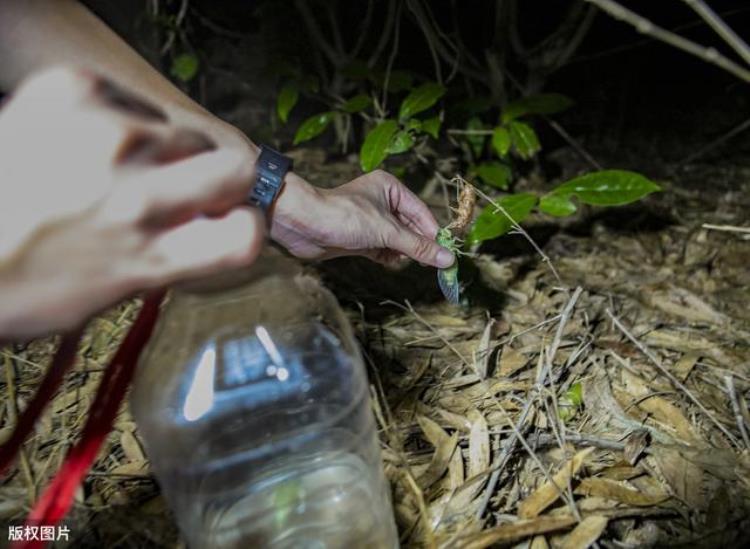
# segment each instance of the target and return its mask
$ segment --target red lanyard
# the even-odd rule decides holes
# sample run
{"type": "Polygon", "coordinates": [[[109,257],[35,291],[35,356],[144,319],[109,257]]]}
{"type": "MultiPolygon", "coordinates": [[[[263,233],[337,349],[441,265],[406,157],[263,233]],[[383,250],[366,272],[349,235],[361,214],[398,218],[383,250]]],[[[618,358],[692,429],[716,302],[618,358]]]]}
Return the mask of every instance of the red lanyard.
{"type": "MultiPolygon", "coordinates": [[[[112,425],[134,373],[137,360],[144,345],[149,339],[158,316],[159,308],[164,292],[157,291],[147,297],[136,319],[105,372],[97,391],[79,441],[70,449],[61,467],[33,507],[26,520],[26,525],[55,527],[68,512],[72,504],[76,489],[87,473],[112,425]]],[[[51,366],[30,405],[22,414],[11,437],[0,449],[0,476],[4,473],[14,458],[39,416],[53,396],[62,379],[65,372],[74,362],[75,354],[81,335],[80,330],[63,338],[51,366]]],[[[13,542],[10,549],[36,549],[44,547],[46,542],[36,539],[13,542]]]]}

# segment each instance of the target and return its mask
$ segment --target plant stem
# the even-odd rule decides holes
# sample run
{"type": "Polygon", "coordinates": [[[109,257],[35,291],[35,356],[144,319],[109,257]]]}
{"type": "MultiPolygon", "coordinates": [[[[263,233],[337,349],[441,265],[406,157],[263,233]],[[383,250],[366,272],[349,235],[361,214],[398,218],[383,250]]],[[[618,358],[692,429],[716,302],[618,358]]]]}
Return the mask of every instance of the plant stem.
{"type": "Polygon", "coordinates": [[[750,46],[729,27],[720,16],[702,0],[681,0],[685,3],[699,15],[749,66],[750,64],[750,46]]]}

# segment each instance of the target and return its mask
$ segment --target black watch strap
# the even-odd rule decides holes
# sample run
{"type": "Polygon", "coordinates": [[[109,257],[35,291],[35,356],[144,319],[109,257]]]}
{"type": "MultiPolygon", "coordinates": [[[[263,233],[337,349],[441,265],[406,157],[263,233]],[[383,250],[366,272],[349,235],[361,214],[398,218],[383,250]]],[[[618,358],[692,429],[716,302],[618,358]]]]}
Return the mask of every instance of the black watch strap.
{"type": "Polygon", "coordinates": [[[262,144],[259,157],[256,162],[256,180],[248,196],[248,202],[252,205],[259,207],[264,213],[268,212],[279,193],[283,185],[284,178],[288,171],[292,170],[292,159],[283,155],[277,151],[262,144]]]}

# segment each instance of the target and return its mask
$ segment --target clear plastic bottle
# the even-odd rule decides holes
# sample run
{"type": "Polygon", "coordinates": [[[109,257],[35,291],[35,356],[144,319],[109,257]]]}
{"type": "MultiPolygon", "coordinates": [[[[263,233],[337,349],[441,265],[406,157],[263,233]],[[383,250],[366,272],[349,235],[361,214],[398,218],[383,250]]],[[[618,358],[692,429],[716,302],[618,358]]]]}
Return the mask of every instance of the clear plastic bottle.
{"type": "Polygon", "coordinates": [[[262,548],[357,548],[391,549],[399,546],[386,482],[384,477],[365,371],[350,327],[333,296],[313,278],[302,275],[292,261],[267,252],[248,273],[226,275],[192,288],[175,291],[163,311],[155,332],[139,364],[130,402],[150,459],[165,496],[191,549],[262,548]]]}

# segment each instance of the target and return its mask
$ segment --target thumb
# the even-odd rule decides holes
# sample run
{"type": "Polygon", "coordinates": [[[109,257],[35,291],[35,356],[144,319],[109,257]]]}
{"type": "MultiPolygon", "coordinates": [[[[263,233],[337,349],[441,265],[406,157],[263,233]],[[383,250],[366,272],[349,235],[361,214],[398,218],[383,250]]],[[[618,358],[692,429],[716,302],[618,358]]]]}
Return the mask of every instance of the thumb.
{"type": "Polygon", "coordinates": [[[451,251],[439,245],[434,241],[430,239],[404,228],[398,228],[388,240],[387,243],[389,248],[396,251],[404,254],[421,263],[440,268],[446,268],[451,266],[455,261],[455,257],[451,251]]]}

